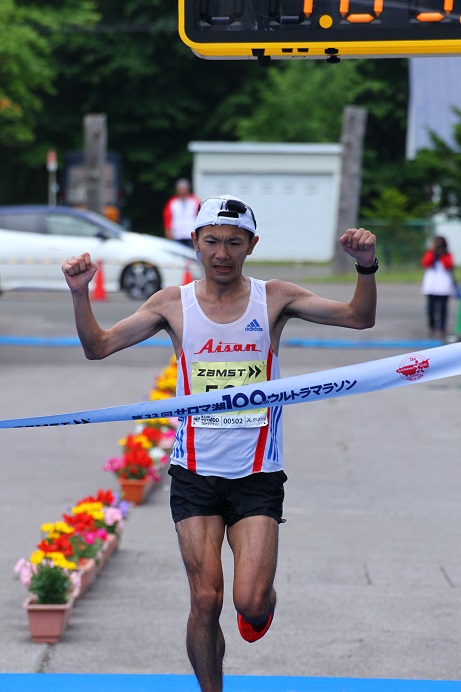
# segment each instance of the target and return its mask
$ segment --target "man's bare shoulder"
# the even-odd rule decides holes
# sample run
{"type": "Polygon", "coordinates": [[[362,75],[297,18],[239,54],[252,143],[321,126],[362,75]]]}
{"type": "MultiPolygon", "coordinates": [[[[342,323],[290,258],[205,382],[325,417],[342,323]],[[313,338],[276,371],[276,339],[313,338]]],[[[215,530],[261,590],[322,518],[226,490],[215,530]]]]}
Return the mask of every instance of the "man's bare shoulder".
{"type": "Polygon", "coordinates": [[[176,313],[180,312],[181,300],[181,292],[179,286],[169,286],[155,293],[139,308],[138,312],[145,312],[160,315],[169,322],[171,317],[176,313]]]}
{"type": "Polygon", "coordinates": [[[168,286],[155,293],[145,301],[137,311],[137,314],[154,322],[166,328],[170,327],[176,331],[182,323],[181,292],[179,286],[168,286]]]}
{"type": "Polygon", "coordinates": [[[300,307],[305,314],[307,308],[309,311],[313,301],[317,297],[314,293],[292,282],[276,279],[272,279],[266,282],[266,292],[268,309],[271,321],[275,324],[282,320],[301,316],[300,307]]]}
{"type": "Polygon", "coordinates": [[[181,292],[179,286],[171,286],[160,290],[151,296],[137,311],[138,317],[152,328],[151,335],[155,334],[163,328],[168,332],[173,342],[176,354],[179,355],[181,349],[182,331],[183,324],[182,317],[181,292]]]}
{"type": "Polygon", "coordinates": [[[310,293],[308,290],[292,282],[278,279],[271,279],[266,282],[266,294],[269,300],[273,300],[280,299],[278,300],[286,299],[290,300],[300,295],[309,295],[310,293]]]}

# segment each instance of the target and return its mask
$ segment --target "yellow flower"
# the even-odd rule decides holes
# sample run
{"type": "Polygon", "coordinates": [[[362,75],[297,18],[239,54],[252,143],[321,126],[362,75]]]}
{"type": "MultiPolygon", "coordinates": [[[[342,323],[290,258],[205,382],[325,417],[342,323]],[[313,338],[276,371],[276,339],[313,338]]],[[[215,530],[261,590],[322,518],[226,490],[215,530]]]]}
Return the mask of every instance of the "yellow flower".
{"type": "Polygon", "coordinates": [[[168,398],[172,398],[169,395],[162,392],[158,390],[152,390],[149,395],[149,400],[163,400],[168,398]]]}
{"type": "Polygon", "coordinates": [[[41,527],[42,532],[46,535],[48,539],[54,539],[59,538],[60,535],[65,534],[73,534],[75,530],[66,523],[67,522],[62,521],[58,521],[54,524],[50,522],[44,523],[41,527]]]}
{"type": "Polygon", "coordinates": [[[104,518],[103,504],[100,502],[83,502],[78,505],[73,507],[71,511],[75,515],[85,513],[93,517],[97,521],[103,520],[104,518]]]}
{"type": "Polygon", "coordinates": [[[133,442],[139,444],[145,449],[149,449],[152,447],[152,443],[150,441],[145,435],[141,434],[140,434],[133,437],[133,442]]]}
{"type": "Polygon", "coordinates": [[[55,531],[55,524],[54,524],[50,522],[42,524],[41,529],[42,532],[47,533],[47,534],[55,531]]]}
{"type": "Polygon", "coordinates": [[[44,551],[40,550],[35,550],[30,557],[29,561],[33,564],[38,565],[42,562],[45,556],[45,555],[44,551]]]}
{"type": "Polygon", "coordinates": [[[72,513],[75,514],[85,513],[89,514],[93,516],[97,513],[101,512],[103,507],[102,503],[98,502],[84,502],[72,508],[72,513]]]}
{"type": "Polygon", "coordinates": [[[66,522],[62,521],[57,521],[55,525],[56,531],[57,531],[61,534],[73,534],[75,531],[75,529],[67,524],[66,522]]]}
{"type": "Polygon", "coordinates": [[[62,567],[62,563],[66,561],[66,560],[62,553],[58,552],[50,552],[47,554],[47,558],[53,562],[55,566],[60,567],[62,567]]]}
{"type": "Polygon", "coordinates": [[[62,553],[58,552],[50,552],[47,557],[52,561],[54,565],[62,569],[75,570],[77,566],[75,562],[68,561],[62,553]]]}

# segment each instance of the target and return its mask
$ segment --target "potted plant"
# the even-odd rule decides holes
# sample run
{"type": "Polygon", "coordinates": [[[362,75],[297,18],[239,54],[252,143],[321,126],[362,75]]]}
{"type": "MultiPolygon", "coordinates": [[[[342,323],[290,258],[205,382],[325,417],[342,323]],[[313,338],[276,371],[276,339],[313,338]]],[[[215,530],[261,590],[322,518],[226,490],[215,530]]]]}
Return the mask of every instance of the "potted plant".
{"type": "Polygon", "coordinates": [[[14,569],[19,578],[29,591],[29,596],[24,605],[28,613],[30,631],[33,642],[54,643],[60,640],[69,622],[76,594],[80,586],[80,576],[76,570],[76,563],[68,560],[62,553],[54,552],[45,553],[41,550],[36,550],[28,560],[23,559],[19,560],[14,569]]]}
{"type": "Polygon", "coordinates": [[[108,459],[102,469],[115,473],[119,481],[122,494],[124,500],[139,505],[147,496],[156,483],[161,480],[161,467],[167,463],[168,459],[164,449],[155,446],[154,440],[161,439],[154,428],[147,426],[138,434],[130,434],[118,443],[123,447],[123,456],[108,459]]]}
{"type": "Polygon", "coordinates": [[[85,537],[87,542],[92,540],[103,539],[101,548],[98,554],[99,566],[100,570],[106,564],[109,558],[116,549],[118,549],[126,517],[129,514],[130,503],[120,499],[119,495],[109,490],[98,490],[96,496],[89,496],[81,500],[72,511],[78,514],[78,510],[82,508],[86,508],[86,512],[93,515],[95,531],[90,533],[86,532],[85,537]]]}

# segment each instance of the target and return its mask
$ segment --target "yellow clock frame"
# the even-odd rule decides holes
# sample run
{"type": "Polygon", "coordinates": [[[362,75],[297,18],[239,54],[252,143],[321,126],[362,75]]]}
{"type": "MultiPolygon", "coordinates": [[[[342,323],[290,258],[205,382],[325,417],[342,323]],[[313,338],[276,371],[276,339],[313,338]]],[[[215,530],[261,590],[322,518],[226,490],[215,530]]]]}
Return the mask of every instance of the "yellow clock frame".
{"type": "MultiPolygon", "coordinates": [[[[224,32],[218,27],[211,27],[211,31],[201,32],[190,28],[195,21],[193,16],[198,0],[178,0],[178,27],[181,40],[199,57],[211,59],[328,59],[333,62],[343,58],[431,56],[436,55],[461,55],[461,0],[440,0],[440,12],[421,12],[426,29],[424,39],[404,38],[384,40],[373,40],[374,19],[385,11],[385,3],[391,0],[375,0],[371,3],[375,16],[368,14],[352,15],[354,40],[338,40],[338,25],[330,14],[324,14],[316,17],[316,40],[305,40],[306,31],[301,39],[300,31],[294,32],[286,31],[285,36],[280,37],[281,31],[272,33],[254,30],[254,39],[248,40],[248,31],[242,32],[236,30],[224,32]],[[448,27],[448,23],[442,23],[450,14],[450,22],[446,38],[441,37],[441,27],[448,27]],[[427,38],[432,26],[436,28],[434,38],[427,38]]],[[[337,0],[338,7],[344,18],[349,7],[349,0],[337,0]]],[[[400,33],[416,36],[418,29],[409,24],[407,33],[404,28],[400,33]]],[[[304,0],[304,7],[312,8],[315,0],[304,0]]]]}

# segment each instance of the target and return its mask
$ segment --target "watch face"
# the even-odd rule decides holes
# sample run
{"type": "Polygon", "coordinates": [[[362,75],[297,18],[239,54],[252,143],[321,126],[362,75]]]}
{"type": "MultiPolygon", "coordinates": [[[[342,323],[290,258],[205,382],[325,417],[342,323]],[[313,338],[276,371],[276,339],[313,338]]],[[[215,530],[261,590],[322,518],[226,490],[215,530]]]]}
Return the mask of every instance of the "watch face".
{"type": "Polygon", "coordinates": [[[179,0],[179,32],[182,40],[201,56],[208,57],[256,57],[262,53],[281,58],[319,58],[333,55],[352,57],[399,55],[461,54],[461,0],[179,0]]]}

